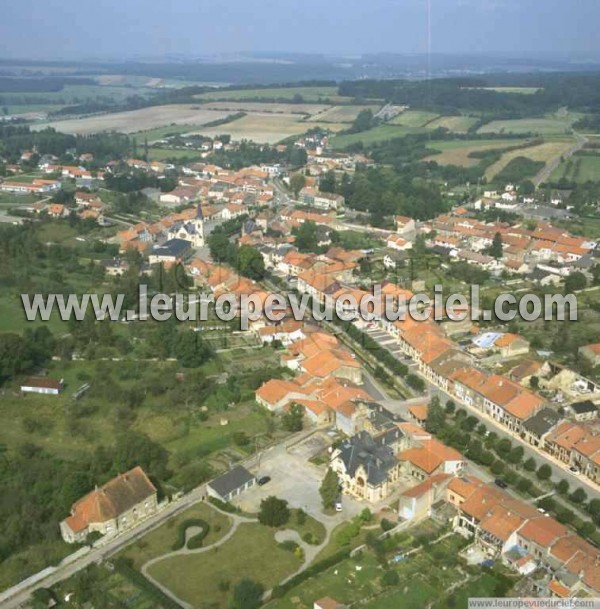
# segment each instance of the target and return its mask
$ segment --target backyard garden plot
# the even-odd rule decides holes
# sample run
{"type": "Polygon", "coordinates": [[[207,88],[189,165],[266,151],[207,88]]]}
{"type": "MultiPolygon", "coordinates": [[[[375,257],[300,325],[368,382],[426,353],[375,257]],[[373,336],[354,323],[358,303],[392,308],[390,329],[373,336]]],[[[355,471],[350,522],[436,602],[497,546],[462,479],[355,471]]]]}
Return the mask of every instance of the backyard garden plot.
{"type": "Polygon", "coordinates": [[[49,126],[61,132],[72,134],[87,134],[100,132],[113,131],[128,133],[147,130],[162,126],[185,125],[200,125],[224,118],[230,114],[225,111],[207,110],[201,106],[189,105],[162,105],[131,111],[112,113],[76,119],[52,122],[48,124],[35,125],[33,129],[40,130],[49,126]]]}

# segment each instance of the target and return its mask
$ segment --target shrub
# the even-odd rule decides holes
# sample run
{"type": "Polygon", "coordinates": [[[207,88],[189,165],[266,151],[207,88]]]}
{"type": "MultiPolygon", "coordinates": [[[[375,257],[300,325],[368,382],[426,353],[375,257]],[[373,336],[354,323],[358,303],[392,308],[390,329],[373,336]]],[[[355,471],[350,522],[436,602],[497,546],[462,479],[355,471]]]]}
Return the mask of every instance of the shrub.
{"type": "Polygon", "coordinates": [[[212,505],[225,512],[231,513],[235,513],[238,511],[235,506],[228,502],[224,502],[215,497],[209,496],[208,500],[212,505]]]}
{"type": "Polygon", "coordinates": [[[381,521],[380,525],[382,530],[386,532],[394,528],[396,525],[392,522],[385,518],[384,517],[381,521]]]}
{"type": "Polygon", "coordinates": [[[395,586],[399,584],[400,578],[398,572],[394,570],[387,570],[383,575],[380,583],[384,586],[395,586]]]}
{"type": "Polygon", "coordinates": [[[204,520],[197,518],[192,518],[182,521],[177,528],[177,538],[172,546],[172,550],[175,551],[182,549],[186,544],[186,531],[191,527],[200,527],[202,531],[193,536],[188,540],[187,545],[188,549],[195,549],[200,548],[210,529],[209,524],[204,520]]]}

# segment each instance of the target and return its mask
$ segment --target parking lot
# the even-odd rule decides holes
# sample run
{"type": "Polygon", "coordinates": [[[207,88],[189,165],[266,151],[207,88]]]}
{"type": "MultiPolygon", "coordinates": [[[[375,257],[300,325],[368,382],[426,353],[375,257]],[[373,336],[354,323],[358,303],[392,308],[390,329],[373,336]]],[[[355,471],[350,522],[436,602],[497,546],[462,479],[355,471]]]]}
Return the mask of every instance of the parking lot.
{"type": "Polygon", "coordinates": [[[245,511],[253,513],[258,512],[262,500],[267,497],[273,495],[287,500],[291,507],[301,508],[319,520],[345,520],[359,513],[368,504],[343,496],[343,512],[333,517],[324,517],[319,489],[326,470],[324,466],[319,467],[309,462],[310,458],[325,449],[333,442],[333,438],[321,431],[317,431],[301,442],[288,449],[284,446],[277,446],[264,452],[257,467],[251,470],[259,478],[267,475],[272,479],[262,487],[257,485],[234,500],[235,504],[245,511]]]}

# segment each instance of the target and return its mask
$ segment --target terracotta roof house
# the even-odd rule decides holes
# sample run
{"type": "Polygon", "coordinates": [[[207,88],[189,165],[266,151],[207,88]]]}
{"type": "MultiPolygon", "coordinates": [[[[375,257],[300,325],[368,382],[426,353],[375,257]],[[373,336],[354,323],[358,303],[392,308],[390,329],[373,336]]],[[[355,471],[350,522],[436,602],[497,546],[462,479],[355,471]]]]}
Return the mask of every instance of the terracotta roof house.
{"type": "Polygon", "coordinates": [[[72,505],[71,515],[60,523],[62,537],[68,543],[72,543],[85,541],[87,535],[92,532],[98,532],[104,535],[115,535],[133,526],[138,522],[157,511],[157,491],[141,467],[138,466],[127,472],[119,475],[101,487],[94,490],[72,505]]]}

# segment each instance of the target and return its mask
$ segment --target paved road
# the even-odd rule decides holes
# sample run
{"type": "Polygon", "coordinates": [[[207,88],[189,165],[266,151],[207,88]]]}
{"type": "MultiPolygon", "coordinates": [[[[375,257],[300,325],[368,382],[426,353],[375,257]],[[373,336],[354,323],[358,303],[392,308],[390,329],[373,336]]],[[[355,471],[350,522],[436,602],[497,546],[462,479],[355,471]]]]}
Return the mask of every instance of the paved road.
{"type": "MultiPolygon", "coordinates": [[[[431,382],[422,375],[420,375],[426,383],[429,397],[437,396],[443,405],[450,399],[464,408],[489,430],[495,432],[500,438],[508,438],[514,443],[520,444],[524,449],[526,458],[533,457],[538,464],[546,463],[551,467],[553,480],[565,479],[569,484],[571,489],[575,489],[579,486],[583,487],[590,498],[600,498],[600,487],[587,478],[571,473],[566,466],[549,455],[537,449],[526,442],[518,435],[508,430],[495,420],[473,407],[461,402],[455,397],[431,382]]],[[[379,330],[368,330],[367,332],[378,342],[397,357],[397,349],[390,349],[389,335],[379,330]],[[384,334],[387,338],[382,337],[384,334]]],[[[409,404],[404,402],[394,407],[394,404],[387,406],[396,414],[406,417],[409,404]]],[[[413,372],[419,374],[417,367],[413,365],[413,372]]]]}

